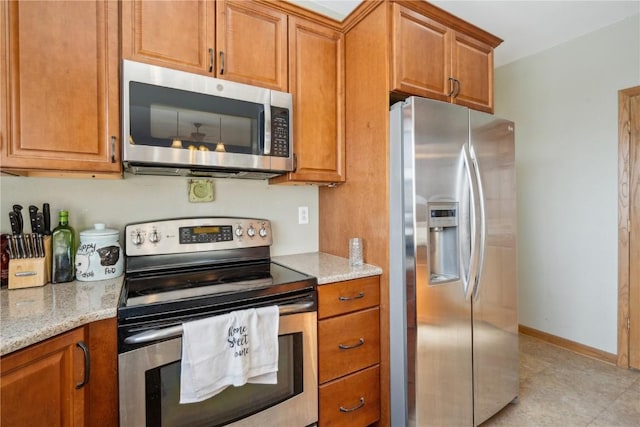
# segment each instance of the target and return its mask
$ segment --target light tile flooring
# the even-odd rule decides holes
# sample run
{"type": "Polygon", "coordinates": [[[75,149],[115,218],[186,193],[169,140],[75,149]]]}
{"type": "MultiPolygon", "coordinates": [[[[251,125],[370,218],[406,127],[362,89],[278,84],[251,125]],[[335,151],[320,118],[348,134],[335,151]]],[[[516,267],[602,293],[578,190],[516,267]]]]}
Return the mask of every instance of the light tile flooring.
{"type": "Polygon", "coordinates": [[[517,402],[510,404],[500,412],[484,423],[482,427],[504,426],[513,427],[539,426],[562,427],[640,427],[640,372],[620,368],[586,357],[582,356],[532,337],[520,334],[520,392],[517,402]]]}

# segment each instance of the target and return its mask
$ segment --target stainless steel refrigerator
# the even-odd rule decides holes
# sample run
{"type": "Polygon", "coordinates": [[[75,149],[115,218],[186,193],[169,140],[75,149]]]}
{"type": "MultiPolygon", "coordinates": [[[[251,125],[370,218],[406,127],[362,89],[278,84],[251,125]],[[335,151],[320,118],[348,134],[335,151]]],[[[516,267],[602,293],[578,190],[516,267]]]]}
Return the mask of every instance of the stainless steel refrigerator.
{"type": "Polygon", "coordinates": [[[459,106],[416,97],[392,105],[390,112],[390,338],[391,426],[472,426],[481,424],[516,398],[519,386],[516,251],[516,204],[514,158],[514,122],[459,106]]]}

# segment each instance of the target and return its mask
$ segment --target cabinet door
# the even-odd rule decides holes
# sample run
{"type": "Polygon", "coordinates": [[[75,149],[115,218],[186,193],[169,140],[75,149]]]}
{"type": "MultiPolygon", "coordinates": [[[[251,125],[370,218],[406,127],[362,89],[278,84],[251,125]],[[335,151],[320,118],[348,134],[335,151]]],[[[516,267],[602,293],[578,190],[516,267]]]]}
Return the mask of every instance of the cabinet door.
{"type": "Polygon", "coordinates": [[[201,74],[214,74],[215,1],[209,0],[174,1],[124,0],[122,4],[122,58],[149,63],[201,74]]]}
{"type": "Polygon", "coordinates": [[[312,182],[319,183],[337,183],[345,181],[344,68],[344,36],[339,32],[299,18],[290,17],[289,26],[289,62],[290,88],[294,98],[294,150],[297,167],[295,172],[272,180],[272,183],[312,182]]]}
{"type": "Polygon", "coordinates": [[[249,1],[240,1],[218,0],[216,6],[216,40],[218,60],[216,75],[221,78],[287,92],[288,88],[287,75],[287,15],[283,13],[249,1]]]}
{"type": "Polygon", "coordinates": [[[392,90],[414,95],[426,97],[443,101],[448,101],[451,90],[451,84],[449,78],[451,74],[451,31],[445,26],[410,9],[394,4],[393,9],[392,44],[392,90]]]}
{"type": "Polygon", "coordinates": [[[90,411],[87,416],[88,426],[118,426],[118,377],[117,330],[117,321],[115,317],[92,322],[85,327],[91,358],[91,378],[89,392],[90,411]]]}
{"type": "Polygon", "coordinates": [[[318,319],[323,319],[371,307],[378,306],[380,302],[379,276],[368,277],[339,282],[323,285],[318,287],[318,319]]]}
{"type": "Polygon", "coordinates": [[[318,321],[318,374],[320,384],[328,381],[378,363],[380,359],[379,353],[380,343],[379,318],[379,307],[369,309],[345,315],[318,321]]]}
{"type": "Polygon", "coordinates": [[[379,390],[380,374],[380,368],[378,364],[361,371],[319,386],[319,426],[339,426],[350,427],[370,425],[380,419],[380,394],[379,390]]]}
{"type": "Polygon", "coordinates": [[[2,121],[0,132],[4,138],[0,159],[3,169],[47,170],[99,172],[121,172],[119,150],[118,3],[111,1],[12,1],[2,3],[5,24],[2,36],[6,43],[3,61],[2,85],[6,90],[6,120],[2,121]]]}
{"type": "Polygon", "coordinates": [[[86,387],[75,388],[77,384],[82,383],[84,379],[84,353],[76,344],[84,340],[84,328],[78,328],[51,339],[3,357],[1,365],[0,392],[1,407],[0,424],[4,426],[81,426],[85,424],[86,387]]]}
{"type": "Polygon", "coordinates": [[[459,33],[454,33],[453,42],[453,59],[452,63],[453,69],[452,74],[459,82],[459,89],[453,102],[475,109],[491,113],[493,112],[493,50],[490,46],[479,41],[459,33]]]}

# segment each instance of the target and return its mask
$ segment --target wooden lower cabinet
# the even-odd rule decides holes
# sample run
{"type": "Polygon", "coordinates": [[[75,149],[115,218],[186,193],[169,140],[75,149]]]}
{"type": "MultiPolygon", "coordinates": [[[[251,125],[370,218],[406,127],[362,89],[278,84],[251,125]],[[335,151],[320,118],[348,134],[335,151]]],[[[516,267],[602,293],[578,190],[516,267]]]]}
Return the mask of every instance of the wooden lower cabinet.
{"type": "Polygon", "coordinates": [[[18,426],[50,427],[57,426],[117,426],[117,334],[115,318],[96,322],[67,332],[2,357],[0,367],[0,423],[1,427],[18,426]]]}
{"type": "Polygon", "coordinates": [[[380,419],[380,309],[379,276],[365,278],[327,284],[318,286],[318,332],[319,426],[345,426],[354,427],[371,425],[380,419]]]}
{"type": "Polygon", "coordinates": [[[379,391],[380,369],[378,364],[358,372],[321,385],[319,389],[319,426],[367,426],[379,420],[380,414],[380,395],[379,391]]]}
{"type": "Polygon", "coordinates": [[[19,351],[2,358],[1,371],[1,426],[72,426],[85,425],[87,388],[83,387],[77,388],[76,385],[84,382],[84,355],[78,344],[84,344],[85,336],[85,328],[79,328],[19,351]]]}

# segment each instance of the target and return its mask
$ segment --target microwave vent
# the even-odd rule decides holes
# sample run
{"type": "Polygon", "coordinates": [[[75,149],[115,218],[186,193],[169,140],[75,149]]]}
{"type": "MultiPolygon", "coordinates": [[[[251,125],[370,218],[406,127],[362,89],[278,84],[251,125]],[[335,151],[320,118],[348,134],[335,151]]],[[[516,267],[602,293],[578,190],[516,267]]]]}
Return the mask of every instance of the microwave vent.
{"type": "Polygon", "coordinates": [[[171,176],[194,177],[219,178],[232,178],[243,179],[264,180],[281,175],[281,173],[270,171],[233,170],[203,169],[197,169],[139,165],[125,164],[125,171],[135,175],[171,176]]]}

